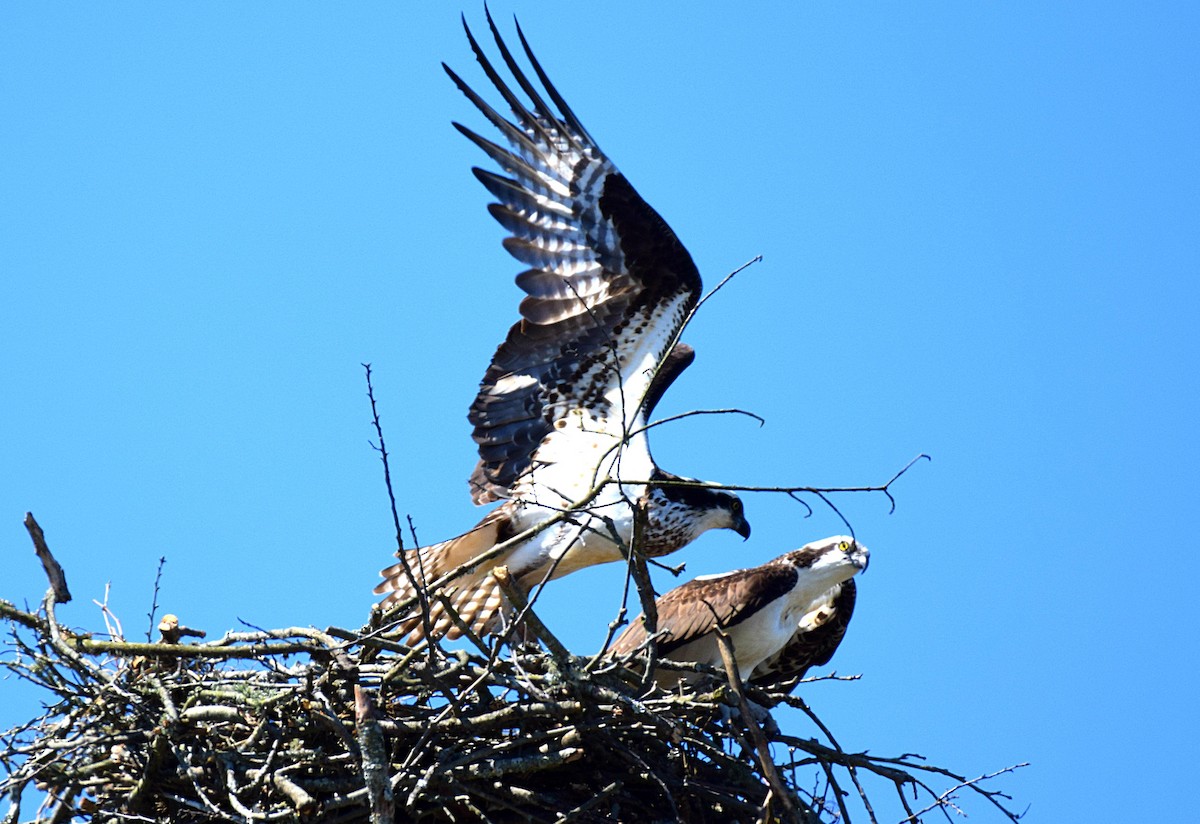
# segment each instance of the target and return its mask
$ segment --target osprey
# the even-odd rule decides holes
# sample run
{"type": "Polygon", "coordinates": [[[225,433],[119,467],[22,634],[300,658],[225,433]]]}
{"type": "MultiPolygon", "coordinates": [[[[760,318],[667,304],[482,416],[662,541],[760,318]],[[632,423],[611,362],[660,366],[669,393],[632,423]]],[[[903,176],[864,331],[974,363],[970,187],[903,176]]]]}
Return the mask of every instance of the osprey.
{"type": "MultiPolygon", "coordinates": [[[[657,600],[660,656],[674,661],[721,666],[722,658],[714,630],[721,627],[730,637],[741,679],[768,690],[790,691],[811,666],[827,664],[843,638],[854,608],[856,590],[852,577],[868,566],[869,550],[851,537],[840,535],[813,542],[758,567],[697,578],[670,591],[657,600]]],[[[640,615],[611,646],[612,655],[629,655],[646,641],[646,633],[640,615]]],[[[680,673],[660,669],[655,679],[664,688],[680,680],[680,673]]]]}
{"type": "MultiPolygon", "coordinates": [[[[694,358],[694,350],[677,340],[701,293],[701,279],[691,257],[667,224],[638,194],[597,145],[546,76],[518,27],[518,37],[541,88],[528,79],[502,40],[489,14],[488,23],[504,62],[528,104],[505,83],[463,22],[474,55],[512,114],[509,122],[443,63],[448,76],[508,142],[504,148],[455,122],[454,126],[498,164],[506,175],[475,168],[474,174],[497,200],[488,211],[509,233],[502,245],[527,268],[515,281],[527,294],[520,305],[520,318],[495,353],[468,414],[481,457],[469,481],[475,504],[504,501],[467,534],[408,553],[407,561],[384,569],[375,593],[386,594],[383,606],[413,600],[419,587],[446,597],[467,627],[479,634],[498,631],[505,602],[491,569],[502,564],[525,590],[593,564],[621,560],[633,543],[635,506],[643,508],[647,519],[636,550],[651,558],[676,551],[710,528],[729,528],[749,538],[741,501],[731,493],[659,470],[651,457],[646,432],[648,418],[665,391],[694,358]]],[[[462,630],[446,611],[442,596],[430,599],[430,628],[435,636],[458,637],[462,630]]],[[[411,615],[400,626],[414,644],[426,633],[422,621],[411,615]]]]}

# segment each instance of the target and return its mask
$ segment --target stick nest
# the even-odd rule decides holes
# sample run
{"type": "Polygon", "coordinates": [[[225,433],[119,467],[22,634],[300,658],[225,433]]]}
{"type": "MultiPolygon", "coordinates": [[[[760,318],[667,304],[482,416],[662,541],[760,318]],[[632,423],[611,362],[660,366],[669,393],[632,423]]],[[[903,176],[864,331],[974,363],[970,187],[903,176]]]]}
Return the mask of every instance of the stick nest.
{"type": "Polygon", "coordinates": [[[95,821],[116,821],[138,816],[159,821],[282,821],[365,822],[391,811],[399,821],[758,821],[776,805],[729,691],[639,697],[640,677],[611,662],[588,669],[586,659],[559,660],[535,647],[519,647],[486,657],[461,651],[406,651],[365,631],[294,629],[233,633],[207,644],[132,644],[94,640],[59,627],[52,612],[24,613],[5,603],[2,611],[11,622],[31,630],[11,633],[19,656],[7,665],[55,696],[45,715],[6,735],[8,776],[0,790],[17,801],[28,784],[47,792],[53,803],[43,820],[65,820],[82,813],[95,821]]]}
{"type": "Polygon", "coordinates": [[[878,820],[859,774],[890,784],[907,821],[919,821],[929,810],[961,812],[957,795],[968,789],[1012,821],[1019,819],[987,782],[1024,764],[968,779],[911,753],[892,758],[844,751],[825,725],[800,697],[759,692],[741,684],[725,634],[721,633],[725,672],[707,671],[696,688],[672,695],[649,687],[650,680],[613,659],[572,657],[527,607],[526,624],[540,644],[486,644],[473,637],[474,652],[431,646],[413,650],[382,637],[383,614],[360,630],[297,628],[230,633],[212,642],[180,643],[205,634],[164,616],[159,643],[127,643],[114,616],[102,605],[109,641],[66,628],[56,619],[55,606],[71,600],[64,576],[31,514],[26,522],[51,584],[39,610],[28,612],[0,599],[0,616],[10,628],[5,668],[50,694],[44,714],[0,735],[0,797],[10,804],[0,824],[17,824],[28,789],[42,792],[34,822],[199,821],[442,822],[816,822],[852,820],[841,781],[852,786],[870,823],[878,820]],[[764,708],[780,702],[800,708],[827,743],[783,734],[764,708]],[[944,791],[929,786],[930,775],[954,782],[944,791]]]}

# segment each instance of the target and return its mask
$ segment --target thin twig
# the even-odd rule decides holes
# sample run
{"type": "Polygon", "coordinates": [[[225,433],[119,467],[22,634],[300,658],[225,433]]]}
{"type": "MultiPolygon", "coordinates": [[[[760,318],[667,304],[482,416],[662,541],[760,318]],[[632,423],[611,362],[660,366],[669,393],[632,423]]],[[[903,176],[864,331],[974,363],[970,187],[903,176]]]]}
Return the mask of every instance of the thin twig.
{"type": "Polygon", "coordinates": [[[159,556],[153,587],[152,603],[147,614],[148,622],[146,634],[146,641],[150,642],[152,638],[152,633],[155,627],[155,618],[159,605],[158,601],[163,570],[166,560],[166,556],[159,556]]]}

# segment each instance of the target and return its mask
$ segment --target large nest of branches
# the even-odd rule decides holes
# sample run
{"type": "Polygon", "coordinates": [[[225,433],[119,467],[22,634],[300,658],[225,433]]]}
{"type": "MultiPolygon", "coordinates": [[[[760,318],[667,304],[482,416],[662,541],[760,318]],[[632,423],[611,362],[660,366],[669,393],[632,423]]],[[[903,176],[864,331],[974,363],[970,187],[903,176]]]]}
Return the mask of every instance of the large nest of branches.
{"type": "Polygon", "coordinates": [[[185,643],[198,633],[165,616],[159,644],[101,640],[59,624],[54,607],[70,596],[32,518],[29,524],[53,583],[39,610],[26,612],[0,600],[0,614],[11,624],[9,669],[44,688],[51,697],[44,714],[2,736],[0,796],[10,799],[5,821],[309,821],[336,822],[436,821],[774,821],[813,822],[850,818],[842,785],[856,788],[871,820],[876,818],[858,775],[870,773],[894,787],[910,821],[928,810],[953,808],[955,793],[970,787],[1015,820],[1002,804],[1005,797],[971,780],[908,756],[892,759],[844,752],[806,704],[792,696],[763,694],[744,687],[733,672],[711,674],[698,689],[676,694],[647,691],[644,677],[615,660],[572,657],[549,636],[540,644],[480,646],[479,650],[408,649],[379,636],[379,619],[359,631],[300,629],[230,633],[212,642],[185,643]],[[782,734],[761,708],[784,700],[805,710],[827,743],[782,734]],[[937,792],[927,782],[938,775],[952,785],[937,792]],[[37,812],[22,820],[22,798],[37,812]]]}

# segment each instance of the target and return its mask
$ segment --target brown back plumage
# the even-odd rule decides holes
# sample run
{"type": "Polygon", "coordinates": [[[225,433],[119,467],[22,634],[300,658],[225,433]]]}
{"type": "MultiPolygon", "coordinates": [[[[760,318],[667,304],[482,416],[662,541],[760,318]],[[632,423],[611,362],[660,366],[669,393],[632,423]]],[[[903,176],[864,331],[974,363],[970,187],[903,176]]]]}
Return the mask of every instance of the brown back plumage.
{"type": "MultiPolygon", "coordinates": [[[[728,630],[772,600],[781,596],[795,585],[797,574],[793,566],[775,562],[760,567],[738,570],[722,575],[695,579],[669,591],[656,601],[659,627],[664,629],[657,642],[658,653],[664,656],[709,633],[717,626],[728,630]]],[[[645,626],[639,615],[614,642],[611,648],[612,653],[622,655],[632,652],[646,641],[645,626]]]]}

